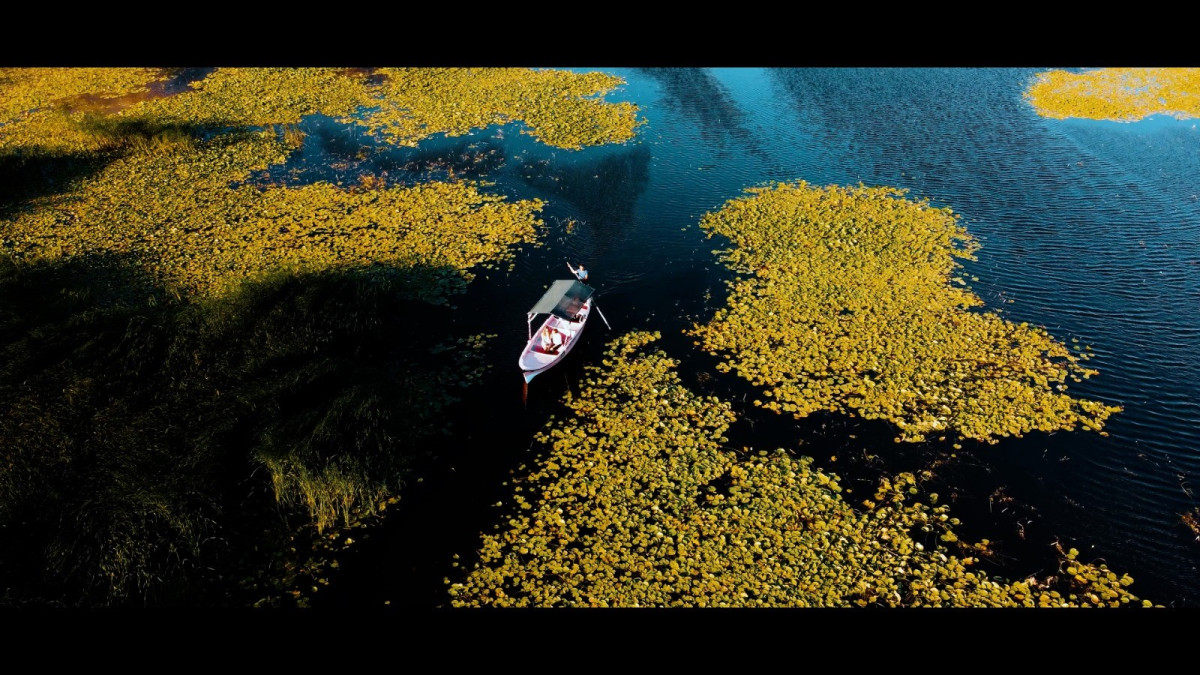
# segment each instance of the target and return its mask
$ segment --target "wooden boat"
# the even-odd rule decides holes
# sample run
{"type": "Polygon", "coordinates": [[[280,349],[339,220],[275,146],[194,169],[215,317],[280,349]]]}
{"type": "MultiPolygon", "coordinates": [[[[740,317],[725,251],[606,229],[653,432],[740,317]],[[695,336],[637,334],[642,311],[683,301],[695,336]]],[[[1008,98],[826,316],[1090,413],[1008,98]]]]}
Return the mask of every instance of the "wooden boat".
{"type": "Polygon", "coordinates": [[[519,358],[519,364],[527,383],[537,375],[552,367],[564,358],[578,341],[594,306],[591,300],[594,289],[577,280],[556,280],[527,314],[528,341],[519,358]],[[548,332],[556,332],[561,338],[560,344],[547,343],[542,336],[548,332]],[[542,314],[548,315],[535,333],[532,329],[533,321],[542,314]]]}

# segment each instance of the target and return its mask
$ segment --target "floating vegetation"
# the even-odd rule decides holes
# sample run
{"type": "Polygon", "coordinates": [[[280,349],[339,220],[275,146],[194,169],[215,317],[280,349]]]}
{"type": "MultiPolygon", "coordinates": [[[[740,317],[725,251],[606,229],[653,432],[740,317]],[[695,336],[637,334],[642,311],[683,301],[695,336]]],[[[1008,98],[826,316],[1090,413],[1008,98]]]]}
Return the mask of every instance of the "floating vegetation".
{"type": "MultiPolygon", "coordinates": [[[[386,71],[383,85],[367,85],[365,75],[332,69],[219,69],[177,95],[136,102],[113,115],[51,111],[45,123],[22,134],[8,133],[13,123],[0,128],[11,152],[73,153],[72,158],[103,152],[102,159],[90,158],[64,189],[47,195],[32,188],[14,218],[0,221],[5,233],[0,250],[30,261],[103,252],[134,255],[161,281],[182,294],[216,294],[273,270],[309,271],[346,266],[399,265],[448,270],[417,289],[424,300],[441,301],[473,278],[469,269],[480,264],[500,264],[511,258],[511,245],[536,240],[542,201],[509,201],[480,192],[478,183],[432,183],[416,187],[353,191],[328,184],[266,189],[241,184],[251,173],[282,162],[304,139],[294,126],[306,114],[345,116],[372,102],[383,107],[367,123],[385,126],[409,144],[435,132],[462,133],[474,127],[515,118],[525,119],[539,139],[569,147],[628,139],[636,123],[635,106],[592,99],[621,81],[608,75],[513,69],[452,70],[416,69],[386,71]],[[402,118],[412,123],[402,134],[397,130],[402,118]]],[[[101,73],[79,72],[65,92],[130,91],[158,72],[137,70],[101,77],[101,73]]],[[[48,92],[63,78],[48,70],[38,80],[21,70],[11,77],[25,84],[5,104],[16,114],[54,99],[48,92]]],[[[24,162],[11,167],[14,174],[30,174],[24,162]]]]}
{"type": "Polygon", "coordinates": [[[185,124],[219,129],[227,127],[261,127],[274,124],[296,124],[305,116],[318,113],[334,117],[351,114],[360,106],[369,102],[362,75],[353,75],[333,68],[221,68],[194,83],[191,90],[169,97],[147,101],[122,111],[123,116],[149,118],[159,122],[185,124]]]}
{"type": "Polygon", "coordinates": [[[0,68],[0,153],[19,151],[26,154],[61,152],[80,149],[95,150],[95,139],[77,123],[86,113],[72,111],[70,102],[80,97],[117,98],[130,93],[147,92],[149,84],[164,77],[163,71],[156,69],[133,68],[0,68]]]}
{"type": "Polygon", "coordinates": [[[496,533],[484,535],[477,564],[459,583],[446,579],[453,606],[589,606],[593,607],[848,606],[1119,606],[1139,601],[1126,590],[1133,578],[1078,561],[1076,550],[1062,551],[1054,573],[1012,582],[1000,580],[979,567],[978,544],[963,542],[954,534],[948,506],[918,503],[919,488],[911,473],[883,480],[863,512],[844,501],[838,478],[813,468],[810,458],[795,459],[782,449],[774,452],[726,449],[724,433],[735,418],[727,402],[697,395],[682,385],[672,360],[659,350],[647,350],[659,334],[631,333],[612,342],[601,366],[591,366],[580,395],[569,398],[570,419],[551,423],[535,439],[546,448],[546,456],[513,480],[512,505],[500,502],[508,516],[496,533]]]}
{"type": "Polygon", "coordinates": [[[700,224],[709,234],[730,238],[733,246],[718,252],[725,265],[751,277],[731,282],[729,302],[711,321],[690,330],[705,350],[726,356],[719,366],[767,389],[755,405],[801,417],[822,409],[890,420],[901,428],[898,440],[921,441],[931,432],[955,431],[964,437],[995,442],[997,437],[1081,427],[1099,431],[1105,419],[1120,408],[1067,395],[1065,380],[1097,374],[1080,364],[1088,355],[1074,353],[1039,327],[1005,321],[995,313],[973,310],[983,304],[955,274],[961,269],[955,258],[970,258],[977,245],[950,210],[903,198],[905,191],[890,188],[813,187],[803,182],[748,189],[751,196],[730,200],[720,210],[705,215],[700,224]]]}
{"type": "Polygon", "coordinates": [[[1196,537],[1195,541],[1200,542],[1200,508],[1197,508],[1192,511],[1181,514],[1181,521],[1196,537]]]}
{"type": "Polygon", "coordinates": [[[384,80],[375,88],[378,110],[357,121],[396,144],[414,146],[420,139],[432,134],[462,135],[473,129],[522,119],[528,128],[524,131],[542,142],[556,147],[578,149],[584,146],[624,142],[632,139],[638,123],[636,106],[629,102],[607,103],[599,97],[624,82],[621,78],[597,72],[579,74],[561,70],[535,70],[520,68],[406,68],[377,70],[384,80]]]}
{"type": "MultiPolygon", "coordinates": [[[[536,242],[543,202],[489,195],[481,182],[433,182],[413,187],[388,187],[350,175],[345,185],[261,186],[246,184],[253,173],[284,162],[304,138],[295,125],[306,115],[350,116],[363,106],[388,104],[363,72],[322,69],[219,69],[176,94],[125,98],[120,106],[93,106],[95,96],[109,100],[146,90],[162,73],[156,70],[0,70],[0,175],[7,189],[0,206],[0,283],[23,290],[0,302],[0,437],[19,447],[0,476],[0,569],[51,598],[93,603],[178,601],[230,583],[228,552],[245,559],[277,540],[237,520],[262,514],[246,495],[247,467],[257,467],[272,519],[299,513],[318,538],[374,512],[399,492],[421,438],[448,429],[445,408],[482,371],[481,336],[455,336],[442,315],[432,331],[411,329],[472,279],[475,270],[511,262],[514,244],[536,242]]],[[[554,98],[553,82],[572,83],[562,94],[564,118],[555,120],[551,99],[528,108],[546,138],[582,144],[600,141],[631,107],[586,99],[612,85],[602,76],[556,78],[547,72],[536,96],[554,98]],[[592,133],[582,128],[586,110],[598,114],[592,133]]],[[[420,108],[434,120],[438,101],[425,101],[420,108]]]]}
{"type": "MultiPolygon", "coordinates": [[[[35,199],[12,221],[0,223],[6,230],[2,250],[30,261],[105,252],[134,255],[163,283],[183,294],[226,292],[241,283],[276,270],[307,272],[337,267],[380,265],[441,270],[424,284],[407,286],[422,299],[438,302],[462,288],[473,276],[469,269],[479,264],[500,264],[511,257],[511,245],[536,239],[542,201],[530,200],[512,202],[480,192],[478,184],[462,182],[353,191],[325,183],[296,187],[262,189],[251,185],[232,187],[255,171],[285,160],[288,149],[273,128],[219,134],[205,140],[163,120],[191,119],[194,124],[215,123],[223,99],[207,100],[213,88],[209,80],[231,81],[219,71],[203,81],[196,91],[146,102],[89,127],[92,138],[126,135],[142,140],[106,143],[107,147],[126,150],[91,175],[80,178],[70,190],[35,199]],[[148,126],[155,120],[151,132],[128,133],[148,126]],[[150,119],[144,116],[149,108],[157,112],[150,119]]],[[[298,94],[282,99],[297,101],[298,110],[237,112],[239,121],[284,122],[316,107],[328,114],[342,109],[298,94]]],[[[258,90],[244,73],[235,79],[243,96],[258,90]]],[[[215,88],[229,97],[229,84],[215,88]]]]}
{"type": "Polygon", "coordinates": [[[1129,122],[1160,114],[1180,118],[1200,117],[1200,68],[1106,68],[1079,73],[1057,70],[1039,73],[1024,95],[1040,116],[1058,119],[1072,117],[1129,122]]]}

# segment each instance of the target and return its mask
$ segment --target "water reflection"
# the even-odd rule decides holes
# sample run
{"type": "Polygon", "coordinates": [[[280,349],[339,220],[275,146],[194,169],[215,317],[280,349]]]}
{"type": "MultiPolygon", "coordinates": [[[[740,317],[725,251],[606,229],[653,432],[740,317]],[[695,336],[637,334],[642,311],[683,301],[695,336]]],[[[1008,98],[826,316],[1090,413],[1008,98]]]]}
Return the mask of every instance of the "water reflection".
{"type": "Polygon", "coordinates": [[[156,80],[146,85],[146,90],[115,96],[109,96],[102,93],[84,93],[73,96],[61,102],[62,108],[70,112],[87,112],[110,115],[130,107],[140,102],[172,96],[192,89],[192,84],[202,79],[217,69],[213,68],[169,68],[162,71],[162,79],[156,80]]]}

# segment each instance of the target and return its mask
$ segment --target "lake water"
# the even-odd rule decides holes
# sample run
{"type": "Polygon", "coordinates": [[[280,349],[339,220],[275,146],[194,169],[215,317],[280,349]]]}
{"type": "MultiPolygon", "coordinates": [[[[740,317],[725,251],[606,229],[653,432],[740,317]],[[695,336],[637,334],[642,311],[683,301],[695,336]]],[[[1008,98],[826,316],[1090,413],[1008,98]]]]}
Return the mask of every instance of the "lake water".
{"type": "MultiPolygon", "coordinates": [[[[459,299],[454,320],[462,331],[496,333],[494,368],[467,396],[467,423],[423,482],[407,486],[400,508],[358,553],[344,560],[321,604],[437,605],[446,602],[442,581],[456,552],[469,562],[480,533],[501,520],[493,504],[508,497],[507,473],[532,457],[530,436],[553,414],[562,417],[561,395],[577,388],[586,364],[597,363],[607,338],[632,329],[661,330],[663,348],[680,361],[685,381],[737,402],[739,413],[758,420],[764,415],[741,401],[751,389],[732,376],[715,376],[712,357],[699,352],[679,331],[710,316],[724,301],[726,272],[711,253],[722,242],[705,239],[698,218],[749,187],[773,181],[897,186],[958,212],[983,249],[965,267],[975,293],[1009,319],[1043,325],[1060,341],[1091,345],[1099,375],[1069,388],[1072,393],[1125,407],[1107,422],[1108,437],[1082,432],[1042,434],[971,447],[942,467],[941,479],[962,495],[964,530],[1012,548],[1007,574],[1043,572],[1044,556],[1019,557],[1054,537],[1135,578],[1134,593],[1169,606],[1200,606],[1200,545],[1180,522],[1180,514],[1195,508],[1200,482],[1200,197],[1200,134],[1194,120],[1157,119],[1130,124],[1039,118],[1021,96],[1035,70],[1017,69],[601,69],[628,81],[607,99],[635,101],[647,122],[630,144],[568,152],[539,145],[514,124],[364,156],[359,148],[377,145],[360,131],[317,116],[301,123],[310,136],[291,162],[258,178],[286,183],[353,179],[357,172],[387,173],[392,183],[461,176],[495,182],[490,189],[518,198],[546,199],[544,246],[522,248],[512,272],[484,272],[459,299]],[[612,332],[594,320],[566,362],[535,379],[523,401],[517,357],[526,338],[525,313],[552,280],[567,277],[566,260],[587,265],[612,332]]],[[[903,466],[913,453],[858,419],[780,420],[745,427],[739,440],[760,448],[791,447],[802,436],[819,466],[838,473],[859,471],[818,451],[861,446],[870,437],[886,471],[903,466]]],[[[948,451],[940,445],[923,448],[924,457],[948,451]]]]}

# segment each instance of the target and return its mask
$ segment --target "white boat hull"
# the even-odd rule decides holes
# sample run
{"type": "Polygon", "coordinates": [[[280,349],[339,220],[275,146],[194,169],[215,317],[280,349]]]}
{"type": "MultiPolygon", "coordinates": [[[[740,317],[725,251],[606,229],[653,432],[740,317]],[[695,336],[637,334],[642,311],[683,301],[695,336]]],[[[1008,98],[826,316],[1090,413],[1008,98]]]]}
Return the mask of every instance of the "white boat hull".
{"type": "Polygon", "coordinates": [[[555,365],[565,357],[578,341],[592,309],[590,301],[580,310],[580,320],[576,322],[568,321],[550,314],[545,321],[538,327],[520,355],[519,362],[526,382],[530,381],[537,375],[555,365]],[[563,335],[564,341],[556,353],[547,352],[541,345],[541,330],[547,326],[555,329],[563,335]]]}

